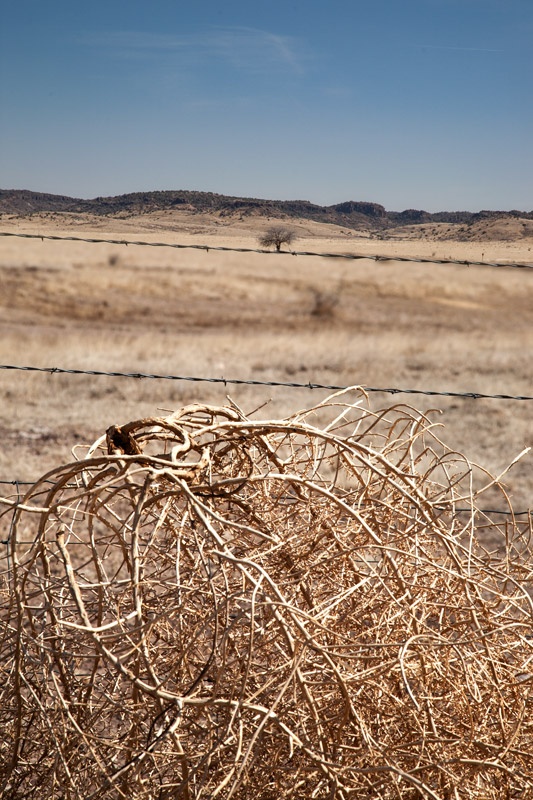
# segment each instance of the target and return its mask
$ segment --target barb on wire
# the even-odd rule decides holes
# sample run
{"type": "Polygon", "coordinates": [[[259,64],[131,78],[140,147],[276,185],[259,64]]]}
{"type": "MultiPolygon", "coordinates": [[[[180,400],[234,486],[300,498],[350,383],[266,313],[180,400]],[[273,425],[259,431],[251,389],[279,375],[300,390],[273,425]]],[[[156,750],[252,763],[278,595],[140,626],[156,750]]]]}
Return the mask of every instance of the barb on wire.
{"type": "Polygon", "coordinates": [[[213,251],[244,253],[256,253],[268,255],[286,255],[344,259],[349,260],[395,261],[400,262],[441,264],[445,265],[476,266],[533,270],[533,264],[527,263],[488,262],[475,260],[445,259],[378,254],[334,253],[306,251],[280,251],[255,248],[245,248],[199,244],[189,244],[165,242],[151,242],[136,240],[112,239],[72,236],[64,236],[49,234],[34,234],[14,232],[0,232],[0,236],[59,241],[74,241],[94,244],[101,243],[119,245],[130,245],[152,247],[165,247],[177,249],[190,249],[208,252],[213,251]]]}
{"type": "MultiPolygon", "coordinates": [[[[244,385],[306,389],[312,390],[317,389],[336,391],[346,390],[351,387],[345,385],[326,384],[311,382],[304,383],[298,382],[266,381],[255,379],[240,379],[220,377],[208,377],[169,375],[137,372],[132,373],[116,371],[90,370],[74,369],[55,367],[44,367],[13,365],[0,365],[1,370],[32,371],[53,374],[64,374],[130,378],[195,382],[202,383],[211,383],[227,385],[244,385]]],[[[450,397],[465,399],[488,399],[529,401],[533,400],[533,396],[524,395],[492,394],[473,392],[442,391],[392,387],[385,388],[360,386],[366,392],[393,394],[403,394],[450,397]]]]}

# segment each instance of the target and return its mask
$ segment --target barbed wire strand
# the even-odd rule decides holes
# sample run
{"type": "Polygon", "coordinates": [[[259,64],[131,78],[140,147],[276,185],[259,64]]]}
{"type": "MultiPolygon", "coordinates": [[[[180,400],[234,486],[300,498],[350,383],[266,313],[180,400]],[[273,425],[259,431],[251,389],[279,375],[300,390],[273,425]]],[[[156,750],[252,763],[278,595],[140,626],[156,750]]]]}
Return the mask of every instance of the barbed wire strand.
{"type": "MultiPolygon", "coordinates": [[[[76,369],[72,368],[25,366],[19,365],[0,365],[0,370],[30,371],[54,374],[85,375],[136,379],[181,381],[230,385],[244,385],[315,390],[318,389],[336,391],[348,390],[350,385],[340,385],[316,383],[310,381],[306,383],[298,382],[287,382],[274,380],[268,381],[256,379],[248,379],[170,375],[150,373],[76,369]]],[[[360,386],[366,392],[383,393],[395,395],[402,394],[447,397],[466,399],[487,399],[529,401],[533,400],[533,396],[523,395],[497,394],[489,394],[471,391],[467,392],[443,391],[409,388],[360,386]]]]}
{"type": "MultiPolygon", "coordinates": [[[[516,517],[526,516],[528,517],[533,516],[533,509],[518,511],[512,511],[505,509],[483,509],[477,509],[478,513],[489,515],[491,514],[496,515],[516,517]]],[[[23,481],[16,479],[14,480],[0,480],[0,485],[5,486],[7,485],[16,487],[17,497],[17,501],[13,508],[14,515],[17,508],[21,503],[20,487],[25,486],[34,486],[37,481],[23,481]]],[[[472,513],[472,508],[464,507],[453,508],[455,514],[462,513],[472,513]]],[[[11,528],[7,540],[0,540],[0,544],[8,545],[10,540],[11,528]]],[[[74,488],[78,488],[77,484],[67,484],[66,487],[74,488]]],[[[42,482],[54,485],[54,481],[48,479],[42,482]]],[[[440,510],[444,511],[449,510],[440,506],[440,510]]]]}
{"type": "Polygon", "coordinates": [[[444,259],[376,254],[335,253],[304,251],[282,251],[251,248],[220,246],[201,244],[189,244],[165,242],[151,242],[136,240],[112,239],[72,236],[62,236],[50,234],[34,234],[14,232],[0,232],[0,236],[59,241],[71,241],[95,244],[101,243],[127,246],[164,247],[179,249],[190,249],[208,252],[213,251],[244,253],[255,253],[269,255],[287,255],[309,257],[334,258],[349,260],[395,261],[401,262],[439,264],[446,265],[476,266],[533,270],[533,264],[526,263],[489,262],[476,260],[444,259]]]}
{"type": "MultiPolygon", "coordinates": [[[[533,515],[533,510],[512,511],[501,509],[478,509],[479,513],[486,514],[494,514],[517,517],[520,516],[528,516],[533,515]]],[[[5,480],[0,480],[0,486],[15,486],[17,489],[17,506],[20,501],[20,496],[19,487],[24,486],[34,486],[37,481],[5,480]]],[[[455,513],[472,513],[472,508],[454,508],[455,513]]],[[[65,484],[66,488],[79,488],[74,484],[65,484]]],[[[53,485],[55,483],[51,480],[46,480],[41,482],[53,485]]],[[[0,544],[6,544],[6,541],[0,541],[0,544]]],[[[439,509],[445,511],[445,508],[439,509]]]]}
{"type": "MultiPolygon", "coordinates": [[[[282,251],[253,248],[241,248],[200,244],[190,244],[133,240],[95,238],[46,234],[30,234],[11,232],[0,232],[0,236],[59,241],[74,241],[95,244],[103,243],[126,246],[167,247],[175,249],[192,249],[206,252],[213,251],[263,254],[267,255],[280,254],[309,257],[337,258],[351,260],[395,261],[413,263],[423,263],[446,264],[466,266],[484,266],[498,268],[533,269],[533,264],[478,261],[474,260],[444,259],[384,255],[376,254],[335,253],[305,251],[282,251]]],[[[56,367],[48,368],[12,365],[0,365],[0,369],[44,372],[52,374],[66,374],[198,382],[204,382],[228,385],[254,385],[259,386],[331,390],[343,390],[349,387],[329,384],[270,381],[263,381],[252,379],[232,379],[208,377],[165,375],[146,373],[128,373],[113,371],[69,369],[56,367]]],[[[532,396],[521,396],[502,394],[488,394],[476,392],[451,392],[391,387],[386,388],[362,387],[365,391],[395,394],[413,394],[471,399],[533,400],[532,396]]],[[[512,512],[494,509],[483,509],[481,513],[488,513],[519,516],[530,515],[531,511],[512,512]]],[[[34,485],[30,482],[13,481],[0,481],[0,485],[34,485]]],[[[456,509],[460,512],[468,509],[456,509]]]]}

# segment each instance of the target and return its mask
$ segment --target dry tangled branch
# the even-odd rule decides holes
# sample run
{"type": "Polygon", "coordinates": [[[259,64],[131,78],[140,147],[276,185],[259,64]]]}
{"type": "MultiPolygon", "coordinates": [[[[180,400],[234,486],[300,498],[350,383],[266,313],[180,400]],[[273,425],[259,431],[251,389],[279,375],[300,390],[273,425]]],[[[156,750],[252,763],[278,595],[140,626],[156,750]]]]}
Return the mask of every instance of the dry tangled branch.
{"type": "Polygon", "coordinates": [[[471,464],[439,442],[427,417],[402,405],[372,413],[361,392],[351,389],[285,421],[254,421],[232,403],[227,407],[189,406],[163,419],[146,419],[110,428],[81,459],[43,476],[12,511],[9,564],[2,577],[0,723],[0,794],[5,798],[195,798],[278,800],[288,798],[533,798],[533,659],[531,583],[527,538],[512,517],[501,527],[478,511],[471,464]]]}

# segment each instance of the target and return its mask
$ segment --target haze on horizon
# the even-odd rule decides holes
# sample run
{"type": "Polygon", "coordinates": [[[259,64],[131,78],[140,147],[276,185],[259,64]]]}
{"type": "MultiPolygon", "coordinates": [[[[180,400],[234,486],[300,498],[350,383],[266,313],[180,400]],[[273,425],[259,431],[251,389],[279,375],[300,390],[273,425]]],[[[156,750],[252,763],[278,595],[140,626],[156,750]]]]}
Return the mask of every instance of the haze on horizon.
{"type": "Polygon", "coordinates": [[[45,4],[29,1],[5,6],[0,37],[0,162],[1,188],[30,190],[88,198],[141,191],[186,189],[276,200],[304,199],[324,206],[350,200],[377,202],[389,209],[422,208],[428,210],[533,210],[533,106],[531,99],[533,4],[528,0],[332,0],[327,6],[317,0],[204,1],[196,4],[159,0],[149,5],[135,0],[78,4],[60,0],[45,4]]]}

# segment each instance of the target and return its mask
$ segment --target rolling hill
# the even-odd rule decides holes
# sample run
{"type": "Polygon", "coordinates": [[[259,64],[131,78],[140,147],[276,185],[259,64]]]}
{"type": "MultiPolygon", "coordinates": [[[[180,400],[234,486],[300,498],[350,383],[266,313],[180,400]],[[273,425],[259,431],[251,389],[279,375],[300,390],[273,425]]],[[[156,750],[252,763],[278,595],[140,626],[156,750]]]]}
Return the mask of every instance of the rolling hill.
{"type": "Polygon", "coordinates": [[[409,209],[398,212],[386,210],[384,206],[372,202],[348,201],[328,206],[317,205],[305,200],[274,200],[229,196],[208,192],[182,190],[138,192],[114,196],[83,199],[24,190],[5,190],[0,190],[0,214],[27,216],[44,212],[93,214],[99,216],[122,217],[136,216],[164,210],[185,210],[195,213],[215,213],[223,217],[240,217],[255,216],[291,219],[303,219],[333,224],[358,230],[383,231],[394,228],[444,223],[470,226],[500,220],[533,220],[533,211],[485,211],[475,212],[459,211],[430,213],[423,210],[409,209]]]}

